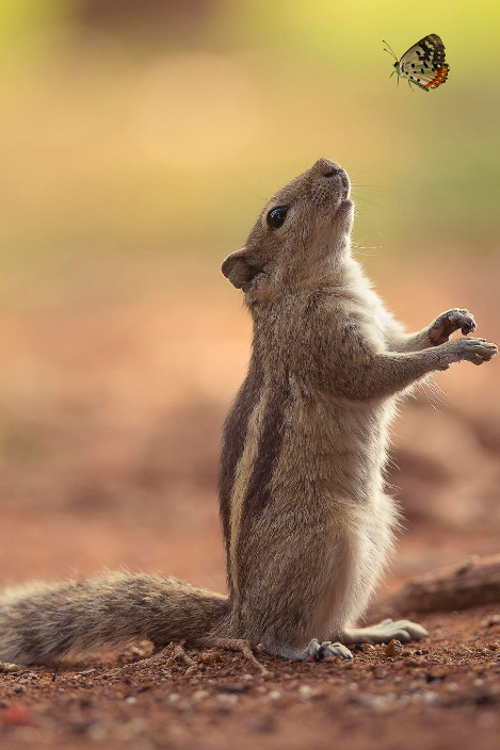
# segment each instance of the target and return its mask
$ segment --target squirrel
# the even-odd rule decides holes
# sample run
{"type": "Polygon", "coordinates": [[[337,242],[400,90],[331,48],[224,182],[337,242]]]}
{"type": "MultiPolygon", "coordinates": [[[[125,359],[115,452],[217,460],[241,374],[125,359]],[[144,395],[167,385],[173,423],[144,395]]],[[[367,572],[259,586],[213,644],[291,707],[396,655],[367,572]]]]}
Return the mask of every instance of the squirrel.
{"type": "Polygon", "coordinates": [[[476,331],[474,316],[464,309],[449,309],[418,333],[408,334],[386,309],[349,250],[354,211],[348,174],[338,164],[323,158],[277,193],[262,211],[244,247],[224,259],[221,272],[244,294],[244,301],[253,318],[253,344],[248,373],[224,424],[220,479],[220,510],[226,550],[228,595],[217,594],[169,577],[112,571],[90,579],[14,586],[0,593],[0,659],[30,664],[54,663],[71,651],[83,652],[148,638],[158,650],[171,642],[184,640],[194,646],[230,643],[238,639],[254,647],[261,643],[268,654],[295,660],[332,657],[351,658],[350,643],[421,639],[428,632],[415,622],[386,620],[372,627],[356,627],[385,568],[399,514],[395,500],[385,492],[384,479],[389,425],[401,397],[430,373],[464,360],[479,365],[498,354],[496,345],[467,335],[476,331]],[[451,333],[460,330],[465,337],[449,340],[451,333]]]}

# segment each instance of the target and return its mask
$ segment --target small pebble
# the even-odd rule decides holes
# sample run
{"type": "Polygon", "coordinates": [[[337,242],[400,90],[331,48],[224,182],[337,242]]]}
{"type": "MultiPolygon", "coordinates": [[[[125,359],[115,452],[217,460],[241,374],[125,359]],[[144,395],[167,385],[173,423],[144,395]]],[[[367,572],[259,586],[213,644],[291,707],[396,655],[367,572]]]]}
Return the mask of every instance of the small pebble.
{"type": "Polygon", "coordinates": [[[193,700],[197,702],[203,700],[204,700],[210,697],[210,693],[208,691],[204,690],[198,690],[193,693],[193,700]]]}
{"type": "Polygon", "coordinates": [[[272,690],[274,691],[270,691],[268,694],[269,699],[274,700],[279,700],[281,697],[281,693],[278,691],[277,690],[272,690]]]}
{"type": "Polygon", "coordinates": [[[441,669],[434,669],[425,673],[425,679],[427,683],[443,681],[445,679],[446,675],[445,671],[441,669]]]}
{"type": "Polygon", "coordinates": [[[23,671],[23,667],[20,666],[13,663],[4,662],[0,662],[0,673],[13,673],[21,671],[23,671]]]}
{"type": "Polygon", "coordinates": [[[239,699],[238,695],[234,694],[225,694],[225,693],[217,696],[217,700],[221,703],[228,705],[233,705],[237,703],[239,699]]]}
{"type": "Polygon", "coordinates": [[[299,687],[298,693],[300,698],[304,700],[314,699],[322,697],[323,693],[319,688],[313,688],[307,685],[302,685],[304,686],[299,687]]]}
{"type": "Polygon", "coordinates": [[[137,703],[137,698],[133,696],[130,696],[126,698],[125,701],[127,704],[133,705],[137,703]]]}
{"type": "Polygon", "coordinates": [[[393,639],[384,647],[384,655],[391,657],[400,655],[403,651],[403,646],[401,642],[397,639],[393,639]]]}
{"type": "Polygon", "coordinates": [[[180,694],[177,693],[173,693],[168,696],[168,701],[173,703],[179,701],[181,697],[180,694]]]}
{"type": "Polygon", "coordinates": [[[252,681],[253,679],[253,675],[248,673],[243,675],[243,679],[246,681],[252,681]]]}
{"type": "Polygon", "coordinates": [[[439,694],[433,691],[424,691],[422,694],[422,698],[425,703],[431,704],[435,703],[439,701],[439,694]]]}
{"type": "Polygon", "coordinates": [[[184,674],[186,675],[184,676],[192,676],[198,674],[198,670],[195,666],[191,666],[187,668],[184,674]]]}
{"type": "Polygon", "coordinates": [[[491,615],[485,619],[482,623],[483,627],[491,627],[495,625],[500,625],[500,614],[493,614],[495,615],[491,615]]]}
{"type": "Polygon", "coordinates": [[[362,694],[352,696],[351,700],[356,703],[374,710],[379,713],[383,713],[394,710],[396,706],[395,698],[395,694],[379,695],[374,695],[366,693],[360,693],[362,694]]]}

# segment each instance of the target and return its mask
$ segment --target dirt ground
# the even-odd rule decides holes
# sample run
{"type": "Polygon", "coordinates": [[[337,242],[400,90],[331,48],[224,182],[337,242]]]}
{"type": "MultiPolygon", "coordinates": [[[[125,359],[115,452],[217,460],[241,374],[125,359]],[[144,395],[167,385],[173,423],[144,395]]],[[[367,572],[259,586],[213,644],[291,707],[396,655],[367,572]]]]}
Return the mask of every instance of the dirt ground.
{"type": "Polygon", "coordinates": [[[185,658],[176,657],[172,645],[160,655],[133,663],[134,653],[125,651],[113,665],[80,665],[75,669],[53,673],[42,668],[0,678],[0,714],[2,747],[17,747],[190,748],[303,748],[421,748],[442,750],[472,747],[495,750],[499,747],[500,725],[500,626],[488,626],[493,611],[491,607],[444,615],[429,615],[419,619],[433,635],[426,643],[406,646],[401,654],[387,657],[384,646],[365,646],[357,651],[353,661],[289,664],[276,658],[259,657],[271,673],[265,678],[239,654],[188,651],[185,658]]]}
{"type": "MultiPolygon", "coordinates": [[[[0,324],[0,450],[1,510],[0,584],[29,579],[89,574],[105,567],[163,572],[218,590],[225,590],[222,544],[217,513],[216,487],[220,429],[228,404],[242,378],[248,356],[249,323],[231,289],[219,294],[168,295],[121,307],[51,306],[4,310],[0,324]]],[[[2,747],[107,748],[298,748],[426,748],[462,750],[500,748],[500,625],[487,623],[500,612],[500,605],[453,613],[437,613],[418,617],[432,635],[426,641],[405,646],[402,654],[387,657],[383,646],[356,650],[354,661],[293,664],[259,655],[272,675],[266,679],[238,653],[175,655],[174,646],[149,659],[147,644],[112,657],[61,665],[58,671],[32,668],[0,676],[0,741],[2,747]]],[[[413,575],[472,556],[500,552],[500,397],[497,361],[478,369],[465,363],[438,377],[440,392],[428,385],[405,405],[395,427],[389,481],[401,503],[406,520],[392,568],[379,597],[413,575]]],[[[452,269],[434,264],[432,278],[416,264],[392,279],[389,267],[380,273],[386,284],[378,286],[393,308],[416,329],[446,308],[467,305],[480,321],[479,335],[500,341],[500,326],[496,315],[498,267],[486,262],[471,276],[467,259],[457,259],[452,269]]]]}

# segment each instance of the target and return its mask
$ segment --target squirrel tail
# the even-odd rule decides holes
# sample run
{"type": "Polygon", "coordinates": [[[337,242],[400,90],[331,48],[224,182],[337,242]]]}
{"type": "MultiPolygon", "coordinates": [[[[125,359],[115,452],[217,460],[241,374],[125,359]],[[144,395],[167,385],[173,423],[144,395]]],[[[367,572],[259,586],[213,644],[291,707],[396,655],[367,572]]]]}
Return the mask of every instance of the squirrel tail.
{"type": "Polygon", "coordinates": [[[229,604],[226,596],[192,586],[174,578],[154,575],[113,572],[81,581],[69,580],[52,583],[34,582],[6,589],[0,593],[0,659],[23,664],[48,664],[62,658],[70,651],[84,653],[104,647],[114,647],[138,640],[150,640],[159,649],[172,641],[185,639],[192,643],[202,643],[212,637],[223,637],[228,635],[229,604]]]}

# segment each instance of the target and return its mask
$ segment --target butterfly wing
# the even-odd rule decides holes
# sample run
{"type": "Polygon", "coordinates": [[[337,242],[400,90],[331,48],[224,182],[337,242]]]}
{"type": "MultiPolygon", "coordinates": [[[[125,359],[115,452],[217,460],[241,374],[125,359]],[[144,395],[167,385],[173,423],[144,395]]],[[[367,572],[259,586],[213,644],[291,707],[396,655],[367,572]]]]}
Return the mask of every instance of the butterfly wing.
{"type": "Polygon", "coordinates": [[[445,61],[445,47],[440,37],[434,33],[423,38],[414,45],[404,54],[399,62],[399,75],[406,78],[412,83],[427,91],[434,89],[446,81],[450,67],[445,61]]]}

